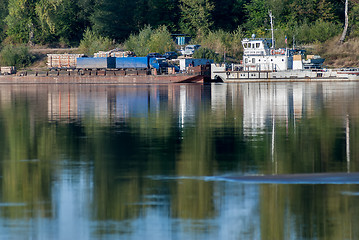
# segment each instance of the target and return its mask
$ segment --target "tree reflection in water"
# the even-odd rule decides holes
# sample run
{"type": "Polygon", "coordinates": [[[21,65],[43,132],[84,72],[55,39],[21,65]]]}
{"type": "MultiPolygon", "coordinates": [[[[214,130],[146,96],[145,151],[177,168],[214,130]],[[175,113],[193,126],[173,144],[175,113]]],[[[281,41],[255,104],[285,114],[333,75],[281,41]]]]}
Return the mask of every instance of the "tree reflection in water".
{"type": "Polygon", "coordinates": [[[29,86],[3,85],[0,91],[0,183],[0,214],[1,230],[7,238],[23,238],[27,236],[58,239],[69,237],[81,239],[115,238],[140,239],[146,238],[165,239],[357,239],[359,234],[355,227],[359,217],[356,197],[359,190],[357,184],[306,184],[246,183],[235,181],[224,181],[223,177],[304,173],[358,172],[358,109],[358,83],[289,83],[267,84],[252,84],[96,86],[88,85],[33,85],[29,86]]]}

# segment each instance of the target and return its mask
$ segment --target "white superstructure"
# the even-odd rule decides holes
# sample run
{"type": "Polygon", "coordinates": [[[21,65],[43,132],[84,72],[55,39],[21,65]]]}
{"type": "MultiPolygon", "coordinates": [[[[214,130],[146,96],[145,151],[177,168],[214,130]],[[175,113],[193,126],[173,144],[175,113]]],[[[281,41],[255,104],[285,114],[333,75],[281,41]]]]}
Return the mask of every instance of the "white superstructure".
{"type": "Polygon", "coordinates": [[[274,49],[270,47],[272,41],[267,39],[243,39],[242,44],[244,50],[243,57],[243,70],[248,71],[281,71],[291,69],[293,69],[293,56],[294,50],[284,49],[274,49]]]}

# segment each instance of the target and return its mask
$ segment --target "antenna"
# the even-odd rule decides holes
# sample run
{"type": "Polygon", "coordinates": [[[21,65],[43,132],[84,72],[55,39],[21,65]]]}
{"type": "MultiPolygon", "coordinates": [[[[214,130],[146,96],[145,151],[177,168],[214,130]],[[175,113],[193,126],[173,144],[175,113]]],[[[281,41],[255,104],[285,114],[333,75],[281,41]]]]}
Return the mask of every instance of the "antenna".
{"type": "Polygon", "coordinates": [[[273,16],[271,10],[269,10],[269,13],[271,28],[272,44],[272,49],[276,48],[275,47],[274,36],[274,29],[273,24],[274,26],[273,20],[273,16]]]}

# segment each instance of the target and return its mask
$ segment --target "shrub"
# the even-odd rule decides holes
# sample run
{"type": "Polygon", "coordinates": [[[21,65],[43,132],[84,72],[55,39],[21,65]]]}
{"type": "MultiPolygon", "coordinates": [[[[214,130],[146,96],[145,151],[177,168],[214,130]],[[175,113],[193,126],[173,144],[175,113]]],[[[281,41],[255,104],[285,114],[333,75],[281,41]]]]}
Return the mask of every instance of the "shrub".
{"type": "Polygon", "coordinates": [[[340,33],[341,27],[337,24],[332,22],[328,22],[321,20],[317,20],[315,23],[311,24],[304,23],[303,25],[299,26],[298,31],[298,40],[302,43],[311,43],[319,41],[319,42],[323,42],[327,40],[340,33]]]}
{"type": "Polygon", "coordinates": [[[218,63],[223,61],[223,58],[216,53],[212,50],[207,48],[200,48],[194,52],[193,57],[194,58],[198,58],[213,59],[215,63],[218,63]]]}
{"type": "Polygon", "coordinates": [[[135,52],[137,56],[143,56],[147,55],[150,51],[150,49],[148,43],[150,40],[153,29],[149,26],[145,26],[137,35],[133,34],[124,42],[124,46],[126,50],[134,51],[135,52]]]}
{"type": "MultiPolygon", "coordinates": [[[[274,32],[275,36],[276,43],[276,47],[282,47],[282,48],[286,47],[285,40],[285,36],[287,36],[287,47],[292,47],[293,41],[293,37],[294,35],[296,45],[301,44],[309,44],[313,43],[324,42],[332,38],[340,33],[341,29],[340,25],[334,22],[330,22],[322,20],[318,20],[315,22],[310,24],[306,23],[299,25],[295,23],[289,23],[285,25],[280,25],[276,27],[276,31],[274,32]]],[[[271,33],[269,31],[265,36],[269,38],[271,33]]]]}
{"type": "Polygon", "coordinates": [[[174,42],[172,39],[171,35],[166,26],[161,26],[156,29],[152,29],[151,26],[146,26],[137,34],[133,34],[124,42],[124,46],[126,50],[134,51],[137,56],[145,56],[151,52],[157,52],[162,54],[168,51],[173,51],[175,48],[174,42]]]}
{"type": "Polygon", "coordinates": [[[220,55],[224,55],[224,51],[228,55],[236,58],[240,58],[241,55],[243,50],[242,49],[241,41],[243,37],[244,36],[242,31],[241,28],[239,28],[233,32],[227,32],[223,30],[211,31],[200,39],[196,39],[195,41],[199,44],[204,47],[212,50],[220,55]]]}
{"type": "Polygon", "coordinates": [[[161,26],[156,29],[153,32],[150,38],[149,45],[150,51],[153,52],[157,52],[162,54],[166,52],[175,50],[175,45],[170,32],[168,30],[166,26],[161,26]]]}
{"type": "Polygon", "coordinates": [[[34,56],[30,54],[28,47],[24,45],[17,45],[19,46],[13,45],[6,45],[0,52],[0,62],[2,66],[16,66],[16,68],[23,68],[31,64],[34,59],[34,56]]]}
{"type": "Polygon", "coordinates": [[[95,53],[99,51],[105,51],[109,50],[114,47],[113,46],[112,41],[108,38],[100,36],[94,32],[89,29],[86,29],[83,38],[80,42],[79,49],[82,53],[89,55],[93,55],[95,53]]]}

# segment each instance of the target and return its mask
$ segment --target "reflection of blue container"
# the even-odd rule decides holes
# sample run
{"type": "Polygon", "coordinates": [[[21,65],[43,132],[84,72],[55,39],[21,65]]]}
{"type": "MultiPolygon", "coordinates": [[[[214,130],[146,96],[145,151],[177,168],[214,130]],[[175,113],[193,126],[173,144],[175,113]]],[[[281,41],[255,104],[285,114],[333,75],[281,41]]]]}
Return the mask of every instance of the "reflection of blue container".
{"type": "Polygon", "coordinates": [[[94,58],[90,57],[83,57],[81,58],[77,58],[77,68],[82,69],[112,69],[116,68],[116,58],[114,57],[98,57],[94,58]]]}

